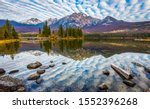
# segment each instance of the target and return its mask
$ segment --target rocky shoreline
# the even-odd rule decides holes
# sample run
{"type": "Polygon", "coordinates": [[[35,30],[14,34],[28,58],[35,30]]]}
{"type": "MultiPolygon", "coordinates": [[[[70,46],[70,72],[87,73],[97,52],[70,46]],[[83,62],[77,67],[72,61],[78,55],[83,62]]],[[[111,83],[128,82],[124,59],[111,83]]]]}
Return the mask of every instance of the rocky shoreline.
{"type": "MultiPolygon", "coordinates": [[[[9,67],[14,69],[6,72],[7,68],[0,68],[0,91],[9,92],[15,91],[19,92],[28,91],[96,91],[100,92],[107,91],[149,91],[150,85],[150,55],[146,54],[126,53],[118,55],[113,56],[109,58],[105,58],[102,56],[94,56],[90,58],[86,59],[82,61],[77,61],[65,57],[60,55],[53,56],[49,56],[42,52],[36,51],[38,52],[33,51],[29,52],[25,52],[24,55],[25,60],[29,56],[31,60],[23,61],[24,62],[19,61],[21,54],[21,53],[17,56],[20,57],[16,60],[15,65],[18,61],[21,64],[27,64],[20,67],[15,66],[9,67]],[[113,86],[116,84],[117,86],[113,86]]],[[[11,66],[11,63],[7,63],[8,66],[11,66]]],[[[0,62],[0,67],[2,64],[0,62]]]]}

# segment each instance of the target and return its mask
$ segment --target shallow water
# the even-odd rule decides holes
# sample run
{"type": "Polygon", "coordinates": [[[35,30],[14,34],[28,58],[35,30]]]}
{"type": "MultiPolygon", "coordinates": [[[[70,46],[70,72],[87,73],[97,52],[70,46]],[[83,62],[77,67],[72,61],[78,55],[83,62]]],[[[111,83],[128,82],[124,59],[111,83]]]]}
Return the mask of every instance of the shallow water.
{"type": "MultiPolygon", "coordinates": [[[[0,56],[0,61],[1,59],[0,66],[3,68],[8,72],[12,70],[17,69],[18,69],[20,73],[12,74],[10,76],[18,78],[23,80],[26,87],[27,91],[99,91],[98,86],[103,83],[107,84],[109,88],[108,91],[143,91],[149,88],[150,86],[150,74],[143,69],[142,67],[138,67],[132,64],[131,62],[138,62],[144,65],[145,66],[150,65],[150,55],[146,54],[130,53],[125,53],[112,56],[108,58],[106,58],[101,55],[91,57],[81,61],[77,61],[58,54],[53,54],[47,55],[46,53],[38,51],[31,51],[27,52],[24,52],[17,54],[13,60],[8,56],[0,56]],[[36,82],[34,81],[28,81],[27,79],[30,74],[36,73],[36,71],[41,68],[39,68],[34,70],[29,70],[26,66],[30,63],[37,61],[41,62],[44,65],[50,65],[50,60],[54,61],[55,66],[56,67],[47,69],[45,73],[40,77],[44,79],[44,81],[40,84],[36,84],[36,82]],[[136,86],[132,87],[132,88],[124,84],[122,79],[110,66],[112,63],[128,71],[134,76],[133,80],[136,84],[136,86]],[[107,69],[110,71],[110,75],[108,77],[101,72],[107,69]],[[62,65],[62,61],[67,63],[66,65],[62,65]]],[[[6,75],[9,75],[7,72],[6,75]]]]}
{"type": "Polygon", "coordinates": [[[134,47],[128,46],[119,46],[106,44],[106,42],[112,43],[110,41],[96,42],[91,42],[87,41],[85,42],[81,41],[75,41],[54,43],[47,41],[36,43],[38,42],[30,43],[21,43],[17,42],[12,44],[6,44],[0,47],[1,52],[0,61],[0,68],[4,68],[7,72],[6,75],[9,75],[8,72],[18,68],[19,73],[11,74],[10,76],[22,79],[26,87],[27,91],[86,91],[99,91],[98,86],[103,83],[107,84],[109,88],[108,91],[144,91],[150,87],[150,75],[143,67],[139,67],[131,63],[134,62],[138,62],[145,66],[145,67],[150,66],[150,54],[146,53],[149,49],[148,43],[138,44],[134,44],[134,47]],[[35,73],[39,69],[31,70],[27,69],[27,65],[34,62],[38,61],[45,65],[50,65],[50,61],[53,61],[56,67],[52,68],[46,69],[46,73],[40,76],[44,81],[40,84],[38,84],[34,81],[28,81],[27,79],[29,75],[35,73]],[[129,72],[133,75],[133,80],[136,84],[133,88],[126,85],[122,82],[123,80],[109,65],[114,64],[129,72]],[[108,77],[102,73],[106,69],[110,71],[110,75],[108,77]],[[66,65],[62,65],[62,62],[66,62],[66,65]],[[126,51],[126,53],[119,53],[123,51],[126,51]],[[140,53],[131,53],[133,52],[138,52],[140,53]],[[141,51],[138,51],[140,48],[141,47],[141,51]],[[142,48],[146,46],[148,48],[142,48]],[[132,52],[128,52],[130,49],[132,52]],[[138,47],[139,49],[135,49],[138,47]]]}

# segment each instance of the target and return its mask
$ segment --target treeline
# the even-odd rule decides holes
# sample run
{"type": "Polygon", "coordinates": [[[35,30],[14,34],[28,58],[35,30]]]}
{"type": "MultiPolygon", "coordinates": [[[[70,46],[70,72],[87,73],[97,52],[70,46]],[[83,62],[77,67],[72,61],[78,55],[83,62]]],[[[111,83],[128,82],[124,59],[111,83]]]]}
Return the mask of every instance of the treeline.
{"type": "Polygon", "coordinates": [[[39,36],[42,37],[50,37],[51,35],[51,30],[49,25],[48,27],[48,22],[45,22],[44,27],[43,25],[42,31],[39,27],[39,36]]]}
{"type": "Polygon", "coordinates": [[[94,34],[85,34],[85,39],[139,39],[150,38],[150,33],[98,33],[100,34],[96,33],[94,34]]]}
{"type": "Polygon", "coordinates": [[[76,28],[68,27],[64,29],[62,25],[60,25],[59,28],[58,32],[58,36],[62,38],[70,37],[75,38],[82,38],[83,37],[83,33],[81,28],[76,28]]]}
{"type": "Polygon", "coordinates": [[[59,37],[60,38],[82,38],[83,37],[83,33],[81,28],[75,28],[69,27],[65,28],[64,29],[62,25],[60,25],[58,31],[54,30],[56,31],[53,30],[52,32],[50,26],[49,27],[47,22],[46,21],[42,29],[39,28],[39,36],[42,37],[49,37],[54,36],[54,35],[59,37]]]}
{"type": "Polygon", "coordinates": [[[5,22],[4,26],[0,27],[0,39],[17,39],[18,38],[18,34],[13,26],[11,25],[9,20],[5,20],[7,21],[5,22]]]}

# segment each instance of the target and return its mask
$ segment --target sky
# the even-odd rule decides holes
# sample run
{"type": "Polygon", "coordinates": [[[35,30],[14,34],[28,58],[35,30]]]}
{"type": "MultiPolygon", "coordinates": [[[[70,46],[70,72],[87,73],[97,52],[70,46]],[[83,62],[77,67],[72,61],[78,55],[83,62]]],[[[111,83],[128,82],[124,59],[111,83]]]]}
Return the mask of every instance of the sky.
{"type": "Polygon", "coordinates": [[[0,0],[0,19],[6,19],[18,21],[23,21],[32,18],[37,18],[41,20],[42,21],[46,20],[50,18],[58,18],[58,19],[76,12],[77,13],[81,12],[89,16],[91,16],[95,18],[103,19],[107,16],[111,16],[120,20],[131,21],[131,22],[142,21],[150,21],[150,0],[0,0]]]}

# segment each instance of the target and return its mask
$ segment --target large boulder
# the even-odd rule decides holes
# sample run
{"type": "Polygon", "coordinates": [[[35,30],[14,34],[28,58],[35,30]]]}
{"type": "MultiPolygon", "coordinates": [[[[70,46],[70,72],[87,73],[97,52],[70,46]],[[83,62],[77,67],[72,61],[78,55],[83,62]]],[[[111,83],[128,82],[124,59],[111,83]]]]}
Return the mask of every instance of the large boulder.
{"type": "Polygon", "coordinates": [[[27,66],[28,69],[35,69],[43,65],[41,63],[37,61],[38,62],[32,63],[28,65],[27,66]]]}
{"type": "Polygon", "coordinates": [[[0,68],[0,75],[6,74],[5,73],[6,71],[4,69],[0,68]]]}
{"type": "Polygon", "coordinates": [[[25,91],[25,89],[24,84],[23,84],[22,80],[16,79],[18,78],[13,78],[9,76],[2,76],[4,77],[0,77],[0,91],[3,92],[14,92],[21,88],[21,87],[24,88],[24,90],[21,91],[25,91]]]}
{"type": "Polygon", "coordinates": [[[34,73],[36,74],[33,74],[29,75],[28,80],[38,80],[36,79],[40,78],[40,74],[34,73]]]}

